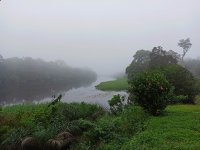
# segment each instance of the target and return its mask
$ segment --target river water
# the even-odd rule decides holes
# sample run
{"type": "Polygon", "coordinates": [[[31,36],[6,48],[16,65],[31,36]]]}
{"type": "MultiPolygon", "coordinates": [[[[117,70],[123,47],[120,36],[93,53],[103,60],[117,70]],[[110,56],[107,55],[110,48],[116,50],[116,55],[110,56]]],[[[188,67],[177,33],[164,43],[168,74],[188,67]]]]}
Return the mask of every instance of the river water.
{"type": "MultiPolygon", "coordinates": [[[[96,89],[95,86],[101,82],[110,81],[110,80],[114,80],[114,78],[103,76],[105,77],[98,77],[97,81],[92,84],[91,85],[86,87],[74,88],[66,92],[62,93],[63,97],[61,101],[64,102],[84,102],[96,104],[100,105],[106,108],[108,107],[108,100],[112,98],[114,94],[115,95],[118,94],[127,96],[127,93],[124,91],[117,92],[113,91],[101,91],[96,89]]],[[[45,98],[47,99],[42,100],[42,102],[50,101],[51,99],[49,98],[45,98]]]]}

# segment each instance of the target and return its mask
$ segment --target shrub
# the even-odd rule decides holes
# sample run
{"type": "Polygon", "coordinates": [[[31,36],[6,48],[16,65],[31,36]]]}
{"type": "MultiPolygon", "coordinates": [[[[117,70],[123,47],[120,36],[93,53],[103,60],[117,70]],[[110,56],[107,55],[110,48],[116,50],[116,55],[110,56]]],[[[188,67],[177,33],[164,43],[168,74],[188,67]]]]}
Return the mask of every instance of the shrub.
{"type": "Polygon", "coordinates": [[[60,105],[59,112],[64,115],[66,119],[70,121],[75,120],[77,120],[81,118],[84,119],[92,117],[98,112],[102,112],[100,114],[104,112],[103,108],[97,105],[91,104],[87,104],[83,102],[81,103],[74,103],[66,104],[68,103],[63,103],[60,105]]]}
{"type": "Polygon", "coordinates": [[[74,135],[80,136],[78,135],[80,135],[84,132],[85,132],[90,129],[94,127],[94,125],[91,121],[82,119],[78,119],[80,120],[75,120],[68,123],[68,131],[74,135]]]}
{"type": "Polygon", "coordinates": [[[170,104],[182,104],[187,103],[189,98],[187,97],[189,96],[181,95],[177,95],[179,96],[174,95],[168,102],[170,104]]]}
{"type": "Polygon", "coordinates": [[[123,133],[126,133],[132,135],[143,130],[145,126],[144,127],[144,123],[148,117],[146,113],[143,111],[141,107],[133,106],[128,106],[122,113],[120,116],[121,116],[122,120],[121,122],[122,124],[123,133]]]}
{"type": "Polygon", "coordinates": [[[122,112],[122,111],[124,107],[125,96],[121,96],[118,94],[119,95],[114,95],[111,100],[108,101],[110,108],[110,109],[113,114],[117,114],[121,112],[122,112]]]}
{"type": "Polygon", "coordinates": [[[139,73],[141,74],[132,75],[132,76],[129,81],[130,87],[129,92],[134,95],[135,95],[135,101],[141,106],[148,112],[153,115],[158,115],[166,108],[167,104],[167,100],[169,95],[170,89],[170,85],[163,74],[157,71],[147,71],[149,72],[139,73]]]}
{"type": "Polygon", "coordinates": [[[103,141],[103,142],[107,141],[107,142],[115,137],[114,135],[115,135],[119,132],[120,128],[119,119],[122,119],[118,117],[105,116],[98,120],[98,122],[88,131],[84,133],[84,135],[86,138],[87,139],[94,144],[99,143],[97,142],[103,141]]]}

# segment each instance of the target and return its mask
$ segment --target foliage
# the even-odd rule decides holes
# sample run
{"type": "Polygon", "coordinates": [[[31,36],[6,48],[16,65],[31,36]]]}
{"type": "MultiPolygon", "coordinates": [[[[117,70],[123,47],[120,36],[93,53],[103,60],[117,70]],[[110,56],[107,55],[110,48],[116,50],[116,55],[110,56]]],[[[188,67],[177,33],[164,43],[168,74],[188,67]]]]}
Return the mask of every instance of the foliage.
{"type": "Polygon", "coordinates": [[[195,104],[200,105],[200,95],[197,95],[195,98],[195,104]]]}
{"type": "Polygon", "coordinates": [[[138,50],[134,56],[134,58],[131,64],[126,68],[126,73],[128,74],[128,78],[132,74],[138,73],[149,70],[149,69],[153,69],[162,67],[173,64],[177,64],[180,59],[180,55],[177,53],[171,50],[167,51],[165,50],[160,46],[152,48],[152,51],[144,50],[138,50]]]}
{"type": "Polygon", "coordinates": [[[134,74],[130,80],[129,79],[130,88],[129,92],[134,95],[135,95],[135,101],[147,111],[151,114],[153,115],[157,115],[161,113],[165,108],[167,106],[167,102],[170,90],[170,85],[163,74],[159,72],[155,71],[148,71],[150,72],[146,72],[135,75],[134,74]]]}
{"type": "Polygon", "coordinates": [[[140,107],[133,106],[129,106],[122,111],[122,113],[117,116],[105,116],[99,119],[93,128],[84,134],[84,137],[89,141],[96,145],[99,143],[101,143],[99,147],[101,148],[99,149],[105,149],[109,147],[113,147],[111,146],[113,143],[118,150],[126,140],[130,137],[141,131],[145,128],[145,123],[148,117],[140,107]]]}
{"type": "Polygon", "coordinates": [[[135,133],[140,132],[145,129],[145,124],[144,124],[148,117],[148,116],[142,109],[142,108],[135,106],[129,106],[122,112],[121,116],[122,122],[122,131],[123,129],[124,133],[126,133],[130,135],[134,135],[135,133]]]}
{"type": "Polygon", "coordinates": [[[125,96],[121,96],[118,94],[119,95],[114,95],[111,100],[108,100],[108,101],[110,108],[111,112],[116,115],[117,114],[122,112],[124,108],[125,96]]]}
{"type": "Polygon", "coordinates": [[[140,72],[145,71],[149,68],[150,54],[151,52],[147,50],[138,50],[133,57],[134,58],[130,65],[126,68],[126,73],[128,74],[132,73],[136,73],[140,72]]]}
{"type": "Polygon", "coordinates": [[[185,101],[183,102],[188,103],[193,103],[193,101],[197,91],[195,84],[195,81],[193,76],[188,70],[183,67],[179,65],[171,65],[166,67],[161,69],[161,70],[164,74],[169,82],[174,88],[174,92],[175,96],[183,95],[184,96],[188,97],[189,98],[185,101]]]}
{"type": "Polygon", "coordinates": [[[67,104],[67,103],[60,105],[60,109],[58,111],[62,113],[66,119],[70,121],[79,119],[80,118],[84,119],[88,118],[95,119],[95,117],[99,117],[100,115],[104,114],[104,112],[103,108],[97,105],[93,105],[82,102],[82,103],[78,104],[80,103],[75,103],[67,104]]]}
{"type": "Polygon", "coordinates": [[[99,84],[95,86],[98,90],[107,91],[123,91],[128,90],[128,85],[127,78],[118,78],[118,79],[111,81],[102,82],[99,84]]]}
{"type": "Polygon", "coordinates": [[[177,95],[173,95],[172,98],[167,102],[170,104],[184,104],[188,102],[188,96],[181,95],[175,96],[177,95]]]}
{"type": "Polygon", "coordinates": [[[176,105],[167,107],[165,115],[160,117],[148,116],[141,107],[132,105],[126,106],[121,113],[116,116],[104,112],[102,108],[100,108],[95,105],[81,103],[83,104],[74,103],[70,104],[64,103],[56,103],[57,108],[55,113],[51,113],[51,109],[47,106],[51,103],[46,104],[28,105],[19,105],[3,107],[1,114],[3,115],[0,126],[1,140],[1,144],[0,149],[7,149],[6,144],[12,144],[16,150],[18,145],[20,147],[21,140],[28,136],[33,137],[39,141],[39,146],[43,148],[44,143],[58,135],[59,133],[67,131],[71,133],[76,138],[76,142],[72,144],[71,148],[75,150],[84,149],[92,150],[95,149],[100,150],[109,149],[113,150],[118,149],[160,149],[198,149],[200,141],[199,138],[200,130],[199,114],[200,112],[199,105],[176,105]],[[45,112],[50,115],[50,119],[45,123],[36,123],[33,118],[35,118],[35,113],[42,112],[48,107],[50,111],[45,112]],[[72,119],[71,122],[64,112],[64,109],[69,109],[71,105],[78,108],[71,109],[68,113],[73,113],[79,109],[83,109],[79,112],[76,120],[72,119]],[[99,111],[103,111],[96,119],[90,117],[99,113],[99,111]],[[18,115],[19,120],[14,119],[18,115]],[[21,113],[18,113],[19,109],[21,113]]]}
{"type": "MultiPolygon", "coordinates": [[[[50,103],[33,105],[35,104],[27,105],[18,105],[3,107],[0,116],[0,133],[2,134],[0,137],[2,140],[0,145],[12,143],[20,143],[22,139],[28,136],[34,137],[40,141],[41,147],[48,140],[55,137],[58,134],[65,131],[69,131],[73,133],[78,133],[76,134],[80,135],[94,124],[88,120],[94,121],[99,117],[104,114],[104,110],[100,106],[89,104],[83,103],[77,104],[79,103],[72,103],[70,104],[58,102],[53,105],[50,103]],[[69,108],[73,108],[69,110],[69,108]]],[[[51,101],[54,102],[56,101],[51,101]]]]}
{"type": "Polygon", "coordinates": [[[153,69],[162,67],[174,64],[177,64],[179,59],[179,55],[175,52],[171,50],[169,51],[162,50],[164,49],[160,46],[156,47],[153,48],[151,53],[150,54],[150,58],[149,67],[150,69],[154,68],[153,69]]]}

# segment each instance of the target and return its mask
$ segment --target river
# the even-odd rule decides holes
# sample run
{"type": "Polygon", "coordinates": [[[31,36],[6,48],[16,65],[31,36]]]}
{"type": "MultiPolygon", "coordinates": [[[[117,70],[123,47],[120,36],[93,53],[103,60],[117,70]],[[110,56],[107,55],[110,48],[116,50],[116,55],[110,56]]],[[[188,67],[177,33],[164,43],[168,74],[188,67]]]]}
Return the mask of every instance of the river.
{"type": "MultiPolygon", "coordinates": [[[[112,98],[114,94],[115,95],[118,94],[127,96],[127,93],[124,91],[117,92],[113,91],[101,91],[96,89],[95,86],[96,85],[102,82],[113,80],[114,80],[114,78],[103,76],[102,77],[98,77],[97,81],[92,84],[91,85],[86,87],[74,88],[70,90],[63,93],[62,92],[63,97],[61,101],[64,102],[84,102],[96,104],[100,105],[106,108],[108,107],[108,100],[112,98]]],[[[51,100],[51,98],[47,98],[41,101],[42,102],[46,102],[51,100]]]]}

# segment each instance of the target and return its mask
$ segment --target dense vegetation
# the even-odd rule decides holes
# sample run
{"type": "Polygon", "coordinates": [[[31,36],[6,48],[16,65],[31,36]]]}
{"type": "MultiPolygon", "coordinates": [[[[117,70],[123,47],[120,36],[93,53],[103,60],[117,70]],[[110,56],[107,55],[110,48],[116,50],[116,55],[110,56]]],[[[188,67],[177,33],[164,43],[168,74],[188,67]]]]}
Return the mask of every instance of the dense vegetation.
{"type": "MultiPolygon", "coordinates": [[[[183,67],[184,62],[183,59],[185,55],[191,46],[190,40],[186,39],[187,40],[181,40],[179,44],[180,47],[183,47],[183,54],[181,55],[171,50],[167,51],[162,48],[161,46],[155,47],[151,50],[153,51],[141,50],[137,51],[131,64],[126,68],[126,72],[128,75],[129,82],[132,87],[134,87],[134,76],[137,76],[137,74],[140,74],[140,76],[144,76],[144,74],[150,72],[154,70],[163,74],[166,78],[170,84],[171,88],[170,87],[171,96],[168,101],[170,103],[180,103],[178,102],[187,103],[194,103],[194,99],[196,94],[197,94],[199,88],[197,84],[195,83],[195,79],[193,75],[187,68],[183,67]]],[[[142,81],[137,84],[137,88],[138,88],[142,85],[142,81]]],[[[130,90],[130,92],[133,96],[135,94],[134,92],[130,90]]],[[[145,84],[149,84],[147,80],[145,84]]],[[[159,80],[158,83],[160,82],[159,80]]],[[[153,92],[152,95],[154,94],[153,92]]]]}
{"type": "Polygon", "coordinates": [[[73,103],[69,104],[65,103],[57,103],[54,105],[46,104],[30,105],[18,105],[5,107],[1,110],[0,117],[0,137],[1,145],[0,149],[11,149],[15,150],[20,149],[21,145],[26,146],[30,148],[30,144],[33,148],[34,143],[26,142],[27,137],[32,137],[31,140],[35,140],[36,146],[34,150],[41,149],[48,149],[47,146],[51,146],[56,150],[56,144],[61,145],[61,141],[65,141],[65,145],[75,150],[92,150],[97,149],[101,150],[108,149],[113,150],[120,149],[124,150],[141,149],[155,150],[164,149],[198,149],[200,141],[199,137],[200,135],[200,105],[180,105],[168,106],[164,114],[165,115],[155,117],[147,115],[140,107],[131,105],[127,106],[120,112],[116,114],[111,114],[100,107],[96,105],[81,103],[73,103]],[[63,134],[71,135],[64,140],[58,136],[63,134]]]}
{"type": "Polygon", "coordinates": [[[27,100],[27,101],[38,100],[57,93],[58,92],[65,91],[73,87],[85,86],[95,81],[96,79],[96,75],[92,70],[84,69],[72,68],[66,65],[63,61],[47,62],[40,59],[24,58],[12,58],[4,59],[1,55],[0,60],[0,103],[10,103],[8,102],[27,100]]]}
{"type": "Polygon", "coordinates": [[[1,110],[0,119],[1,126],[0,130],[1,134],[1,149],[8,149],[8,148],[16,150],[20,148],[26,137],[31,137],[37,140],[38,149],[42,149],[49,144],[50,141],[55,140],[61,143],[62,139],[56,138],[59,133],[67,133],[71,135],[71,138],[65,139],[65,144],[69,146],[70,145],[72,149],[100,149],[111,148],[113,149],[120,148],[126,140],[144,129],[144,123],[147,118],[145,113],[139,107],[133,106],[128,107],[119,114],[115,116],[106,111],[102,108],[96,105],[87,104],[83,103],[72,103],[70,104],[57,102],[53,104],[23,105],[17,105],[13,106],[5,107],[1,110]]]}

